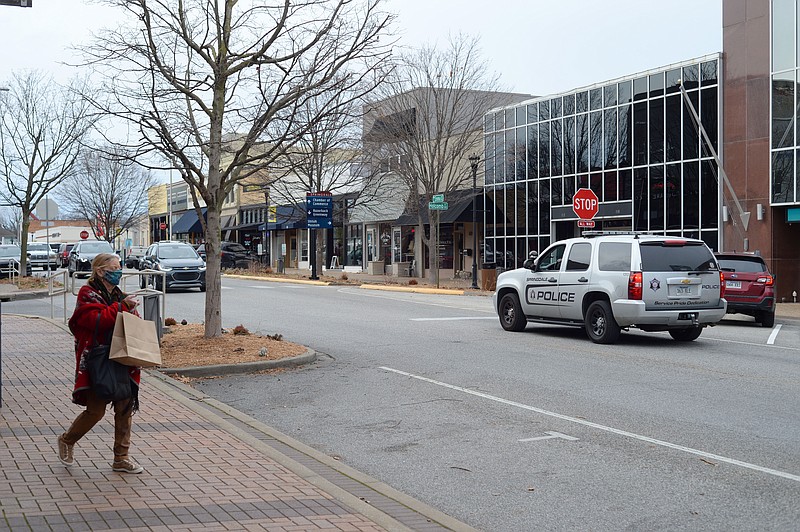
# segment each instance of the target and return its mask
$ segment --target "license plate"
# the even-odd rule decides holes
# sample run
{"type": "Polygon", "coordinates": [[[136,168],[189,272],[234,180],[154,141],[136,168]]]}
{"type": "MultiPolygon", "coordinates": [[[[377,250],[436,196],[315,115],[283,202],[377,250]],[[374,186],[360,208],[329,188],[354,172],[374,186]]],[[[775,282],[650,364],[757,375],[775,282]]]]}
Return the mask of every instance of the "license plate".
{"type": "Polygon", "coordinates": [[[726,288],[742,289],[741,281],[736,281],[726,280],[726,288]]]}
{"type": "Polygon", "coordinates": [[[669,296],[688,297],[696,295],[695,289],[693,285],[671,285],[669,288],[669,296]]]}

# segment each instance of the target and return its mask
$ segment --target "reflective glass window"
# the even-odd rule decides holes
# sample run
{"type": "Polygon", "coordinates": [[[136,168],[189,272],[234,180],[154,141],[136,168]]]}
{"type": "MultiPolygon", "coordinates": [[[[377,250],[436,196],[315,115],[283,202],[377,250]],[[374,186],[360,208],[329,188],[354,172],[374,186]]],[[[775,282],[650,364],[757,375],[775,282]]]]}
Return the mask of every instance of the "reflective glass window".
{"type": "Polygon", "coordinates": [[[564,138],[564,148],[563,152],[564,174],[575,174],[575,116],[569,116],[564,119],[564,130],[563,134],[564,138]]]}
{"type": "Polygon", "coordinates": [[[589,186],[592,191],[596,194],[599,199],[603,197],[603,173],[594,173],[590,175],[590,179],[589,186]]]}
{"type": "Polygon", "coordinates": [[[581,242],[573,245],[570,250],[567,261],[566,268],[567,271],[586,271],[589,267],[591,256],[591,244],[581,242]]]}
{"type": "Polygon", "coordinates": [[[576,191],[581,188],[589,188],[589,178],[588,174],[582,174],[577,176],[576,177],[576,184],[575,182],[576,191]]]}
{"type": "Polygon", "coordinates": [[[551,176],[558,176],[562,175],[562,165],[563,145],[564,139],[561,120],[551,120],[551,176]]]}
{"type": "MultiPolygon", "coordinates": [[[[699,134],[695,121],[690,110],[681,98],[681,103],[684,127],[682,128],[683,136],[683,159],[694,159],[698,158],[699,134]]],[[[695,110],[699,110],[699,101],[698,92],[694,91],[687,94],[695,110]]]]}
{"type": "Polygon", "coordinates": [[[570,94],[563,97],[563,111],[565,116],[571,115],[575,113],[575,94],[570,94]]]}
{"type": "Polygon", "coordinates": [[[604,167],[603,154],[603,127],[602,112],[592,112],[590,116],[590,171],[596,171],[600,170],[604,167]]]}
{"type": "Polygon", "coordinates": [[[619,187],[618,198],[620,200],[630,200],[632,197],[632,170],[621,170],[618,175],[618,189],[619,187]]]}
{"type": "Polygon", "coordinates": [[[550,104],[551,118],[558,118],[562,116],[562,98],[555,98],[550,100],[550,104]]]}
{"type": "Polygon", "coordinates": [[[664,94],[664,73],[657,73],[659,74],[654,74],[649,77],[650,90],[649,93],[650,97],[659,96],[664,94]]]}
{"type": "Polygon", "coordinates": [[[514,109],[504,109],[504,127],[509,128],[514,127],[515,123],[515,118],[514,109]]]}
{"type": "Polygon", "coordinates": [[[716,60],[712,61],[708,61],[701,64],[701,86],[705,86],[712,85],[717,83],[717,61],[716,60]]]}
{"type": "Polygon", "coordinates": [[[683,227],[695,229],[699,227],[699,199],[700,195],[699,164],[697,161],[689,162],[683,164],[683,186],[682,190],[683,200],[683,227]]]}
{"type": "Polygon", "coordinates": [[[603,88],[603,99],[604,107],[609,107],[617,105],[617,88],[616,84],[612,84],[603,88]]]}
{"type": "Polygon", "coordinates": [[[604,169],[611,169],[616,168],[617,164],[617,109],[607,109],[604,111],[603,162],[604,169]]]}
{"type": "Polygon", "coordinates": [[[602,92],[601,88],[591,89],[589,98],[590,100],[590,110],[597,110],[602,108],[602,92]]]}
{"type": "Polygon", "coordinates": [[[505,161],[504,159],[505,155],[504,151],[505,147],[504,142],[504,133],[501,131],[494,134],[495,158],[495,182],[502,183],[505,179],[505,161]]]}
{"type": "Polygon", "coordinates": [[[527,120],[528,124],[532,124],[538,122],[539,118],[538,117],[538,103],[533,103],[528,105],[527,106],[527,120]]]}
{"type": "Polygon", "coordinates": [[[625,81],[618,84],[618,102],[621,104],[630,103],[632,100],[632,81],[625,81]]]}
{"type": "Polygon", "coordinates": [[[666,93],[669,94],[680,92],[681,69],[677,68],[666,72],[666,93]]]}
{"type": "Polygon", "coordinates": [[[772,202],[777,203],[795,202],[794,193],[794,161],[795,159],[793,150],[785,150],[772,153],[772,202]]]}
{"type": "Polygon", "coordinates": [[[648,179],[647,168],[635,168],[633,176],[633,219],[634,231],[648,231],[648,190],[647,183],[648,179]]]}
{"type": "Polygon", "coordinates": [[[631,154],[632,146],[632,106],[630,104],[619,107],[618,112],[618,141],[619,167],[627,167],[632,166],[632,158],[631,154]]]}
{"type": "Polygon", "coordinates": [[[603,201],[616,201],[618,192],[617,185],[617,172],[605,172],[603,175],[603,201]]]}
{"type": "Polygon", "coordinates": [[[541,122],[539,126],[539,177],[549,177],[550,173],[550,133],[549,122],[541,122]]]}
{"type": "Polygon", "coordinates": [[[581,114],[576,116],[576,149],[577,171],[580,172],[587,172],[589,163],[589,146],[588,115],[584,114],[581,114]]]}
{"type": "Polygon", "coordinates": [[[773,14],[772,21],[772,71],[779,71],[796,67],[794,55],[797,45],[795,38],[795,0],[772,0],[772,10],[773,14]]]}
{"type": "Polygon", "coordinates": [[[503,111],[500,111],[494,114],[495,118],[494,130],[496,131],[500,130],[504,128],[504,115],[503,111]]]}
{"type": "Polygon", "coordinates": [[[701,228],[716,228],[718,225],[718,183],[717,178],[718,174],[716,164],[711,160],[701,161],[701,195],[700,199],[701,203],[701,228]]]}
{"type": "Polygon", "coordinates": [[[516,180],[521,181],[526,179],[526,154],[527,150],[526,139],[526,127],[519,127],[515,129],[516,135],[515,157],[516,159],[516,180]]]}
{"type": "MultiPolygon", "coordinates": [[[[666,99],[666,115],[665,119],[666,133],[666,161],[676,161],[681,159],[681,141],[682,137],[681,120],[682,111],[681,98],[681,94],[668,96],[666,99]]],[[[693,127],[691,123],[686,127],[693,127]]]]}
{"type": "Polygon", "coordinates": [[[525,125],[526,123],[526,110],[525,106],[519,106],[521,107],[517,107],[515,112],[516,114],[516,125],[525,125]]]}
{"type": "Polygon", "coordinates": [[[542,101],[539,105],[539,117],[540,121],[549,120],[551,116],[550,115],[549,101],[542,101]]]}
{"type": "Polygon", "coordinates": [[[505,157],[504,161],[506,167],[505,172],[504,181],[509,182],[514,180],[515,176],[515,163],[516,159],[515,152],[515,146],[514,129],[509,129],[505,131],[505,157]]]}
{"type": "Polygon", "coordinates": [[[565,204],[571,204],[574,195],[576,191],[576,180],[575,176],[569,176],[564,178],[563,192],[565,199],[565,204]]]}
{"type": "Polygon", "coordinates": [[[489,132],[493,131],[494,127],[494,115],[492,114],[487,114],[484,118],[484,128],[485,132],[489,132]]]}
{"type": "Polygon", "coordinates": [[[562,192],[562,177],[558,177],[551,179],[551,204],[554,206],[560,206],[565,204],[562,192]]]}
{"type": "Polygon", "coordinates": [[[494,135],[490,134],[484,136],[484,177],[485,183],[489,184],[494,183],[495,179],[494,174],[494,135]]]}
{"type": "Polygon", "coordinates": [[[647,104],[643,102],[634,103],[634,119],[633,132],[634,144],[633,148],[634,156],[634,165],[645,165],[648,161],[648,142],[647,135],[648,131],[647,114],[647,104]]]}
{"type": "MultiPolygon", "coordinates": [[[[701,89],[701,96],[700,111],[701,121],[715,151],[718,151],[718,109],[717,88],[701,89]]],[[[704,155],[710,155],[705,148],[701,153],[704,155]]]]}
{"type": "Polygon", "coordinates": [[[538,178],[538,125],[528,126],[527,147],[528,179],[534,179],[538,178]]]}
{"type": "Polygon", "coordinates": [[[682,199],[681,164],[668,164],[666,167],[666,174],[664,182],[664,193],[666,197],[666,230],[680,230],[682,223],[682,209],[683,211],[682,199]]]}
{"type": "Polygon", "coordinates": [[[664,102],[661,98],[650,101],[649,129],[650,139],[650,163],[659,163],[664,161],[664,120],[663,116],[664,110],[664,102]]]}
{"type": "Polygon", "coordinates": [[[588,111],[588,93],[584,91],[576,93],[576,112],[579,113],[588,111]]]}
{"type": "Polygon", "coordinates": [[[549,179],[542,179],[539,184],[539,232],[545,234],[549,235],[550,231],[550,196],[549,179]]]}
{"type": "Polygon", "coordinates": [[[642,77],[634,80],[633,84],[634,100],[642,100],[647,98],[647,77],[642,77]]]}
{"type": "Polygon", "coordinates": [[[539,180],[530,180],[526,182],[527,190],[527,220],[528,234],[538,234],[538,216],[539,194],[538,190],[539,186],[539,180]]]}
{"type": "Polygon", "coordinates": [[[794,71],[774,75],[772,82],[772,148],[778,148],[795,146],[794,137],[795,93],[794,71]]]}
{"type": "Polygon", "coordinates": [[[664,230],[665,217],[664,214],[664,189],[665,185],[664,180],[664,171],[663,166],[650,166],[650,178],[649,187],[650,193],[649,216],[649,230],[656,231],[660,231],[664,230]]]}
{"type": "Polygon", "coordinates": [[[796,151],[795,172],[795,203],[800,202],[800,150],[796,151]]]}
{"type": "Polygon", "coordinates": [[[699,87],[699,69],[697,65],[689,65],[683,67],[682,82],[686,90],[690,90],[695,89],[699,87]]]}
{"type": "Polygon", "coordinates": [[[631,249],[632,245],[628,242],[603,242],[599,245],[598,258],[598,268],[602,271],[614,271],[627,272],[631,270],[631,249]]]}

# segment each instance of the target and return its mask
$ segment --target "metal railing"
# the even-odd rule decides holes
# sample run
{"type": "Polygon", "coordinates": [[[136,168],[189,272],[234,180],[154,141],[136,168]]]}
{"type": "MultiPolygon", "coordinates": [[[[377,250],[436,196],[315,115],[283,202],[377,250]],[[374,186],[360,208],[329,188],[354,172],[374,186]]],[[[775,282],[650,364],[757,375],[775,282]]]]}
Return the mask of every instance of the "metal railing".
{"type": "Polygon", "coordinates": [[[7,264],[0,268],[0,274],[7,274],[12,284],[15,284],[15,279],[18,279],[20,276],[20,269],[21,263],[16,259],[12,258],[7,264]]]}
{"type": "Polygon", "coordinates": [[[67,270],[62,270],[47,276],[48,288],[48,295],[50,298],[50,318],[54,320],[54,296],[63,295],[63,322],[67,324],[67,294],[69,291],[69,278],[67,270]],[[57,279],[62,277],[61,286],[57,286],[57,279]]]}
{"type": "MultiPolygon", "coordinates": [[[[154,286],[159,285],[166,288],[166,273],[161,271],[148,269],[139,271],[124,271],[120,283],[120,288],[126,293],[130,295],[140,295],[144,297],[151,296],[158,296],[162,326],[165,318],[165,291],[147,287],[148,282],[151,276],[161,276],[160,283],[153,282],[154,286]],[[128,291],[128,281],[133,278],[137,279],[137,288],[132,291],[128,291]],[[145,288],[140,287],[144,284],[145,288]]],[[[73,295],[77,296],[80,285],[76,281],[76,277],[66,276],[69,283],[69,292],[73,295]]],[[[143,315],[143,319],[149,319],[148,317],[143,315]]],[[[144,304],[141,308],[145,308],[144,304]]]]}

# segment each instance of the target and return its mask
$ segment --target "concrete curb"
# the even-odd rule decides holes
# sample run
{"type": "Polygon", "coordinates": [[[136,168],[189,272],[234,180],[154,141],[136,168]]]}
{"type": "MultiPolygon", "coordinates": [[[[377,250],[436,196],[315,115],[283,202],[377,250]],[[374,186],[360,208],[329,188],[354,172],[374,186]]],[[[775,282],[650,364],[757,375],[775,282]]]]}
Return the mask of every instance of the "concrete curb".
{"type": "Polygon", "coordinates": [[[449,295],[464,295],[464,290],[419,287],[386,285],[362,284],[357,287],[363,289],[401,292],[406,292],[430,294],[449,295]]]}
{"type": "Polygon", "coordinates": [[[319,451],[271,427],[224,403],[212,398],[185,384],[163,375],[150,374],[158,380],[157,387],[227,431],[245,441],[313,484],[329,493],[341,502],[361,513],[388,530],[410,530],[365,500],[337,486],[298,462],[225,420],[222,416],[228,416],[264,435],[267,441],[271,439],[278,441],[342,474],[407,507],[450,530],[469,532],[476,532],[474,528],[363,473],[346,465],[319,451]]]}
{"type": "Polygon", "coordinates": [[[39,290],[37,291],[16,291],[0,294],[0,301],[5,302],[20,300],[38,299],[39,298],[48,297],[49,293],[48,290],[39,290]]]}
{"type": "Polygon", "coordinates": [[[285,283],[306,284],[322,286],[329,286],[331,283],[325,281],[321,281],[298,279],[294,279],[275,277],[268,277],[254,276],[230,274],[221,274],[225,277],[240,279],[263,281],[278,282],[285,283]]]}
{"type": "Polygon", "coordinates": [[[281,359],[250,362],[234,364],[225,364],[201,366],[194,366],[179,368],[155,368],[160,372],[166,375],[180,375],[186,377],[208,377],[248,373],[284,367],[295,367],[313,362],[317,359],[317,353],[309,348],[304,354],[293,357],[289,357],[281,359]]]}

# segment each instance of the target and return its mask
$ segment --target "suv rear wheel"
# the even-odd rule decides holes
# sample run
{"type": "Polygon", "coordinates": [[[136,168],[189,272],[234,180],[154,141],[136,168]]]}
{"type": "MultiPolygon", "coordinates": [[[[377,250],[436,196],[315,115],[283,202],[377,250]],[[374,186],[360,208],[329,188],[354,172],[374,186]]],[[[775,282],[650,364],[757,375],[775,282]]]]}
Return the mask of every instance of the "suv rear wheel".
{"type": "Polygon", "coordinates": [[[504,330],[518,332],[522,331],[526,328],[527,322],[519,302],[518,296],[514,293],[509,293],[504,295],[500,301],[499,308],[500,322],[504,330]]]}
{"type": "Polygon", "coordinates": [[[775,315],[774,311],[770,312],[764,311],[760,311],[756,317],[756,321],[760,322],[763,327],[770,327],[770,328],[774,326],[775,315]]]}
{"type": "Polygon", "coordinates": [[[673,329],[668,331],[674,340],[679,341],[685,342],[692,341],[698,338],[702,331],[702,327],[688,327],[690,328],[673,329]]]}
{"type": "Polygon", "coordinates": [[[609,303],[603,300],[592,302],[588,309],[585,318],[585,329],[588,336],[593,342],[601,344],[610,344],[616,342],[620,334],[620,328],[613,316],[609,303]]]}

